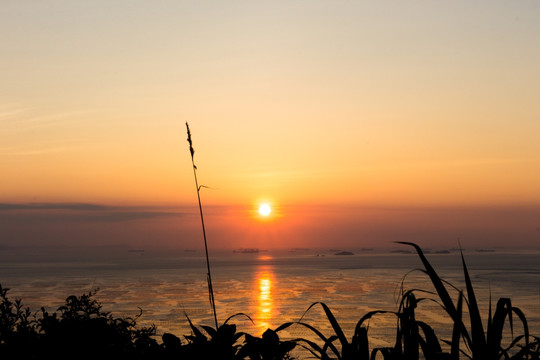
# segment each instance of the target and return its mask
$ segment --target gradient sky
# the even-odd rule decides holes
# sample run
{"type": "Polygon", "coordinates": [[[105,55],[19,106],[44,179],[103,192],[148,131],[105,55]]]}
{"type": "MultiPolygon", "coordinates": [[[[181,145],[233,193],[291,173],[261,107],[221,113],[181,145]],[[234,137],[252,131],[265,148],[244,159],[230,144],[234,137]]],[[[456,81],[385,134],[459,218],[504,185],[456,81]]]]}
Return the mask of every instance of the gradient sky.
{"type": "Polygon", "coordinates": [[[190,122],[200,183],[213,187],[202,192],[215,247],[276,247],[338,244],[357,247],[386,244],[396,240],[416,241],[425,246],[456,245],[456,238],[476,246],[540,244],[540,3],[536,1],[447,2],[415,1],[37,1],[7,1],[0,6],[0,229],[0,245],[91,244],[121,243],[140,247],[158,243],[165,246],[198,247],[200,236],[194,183],[184,123],[190,122]],[[252,213],[262,199],[272,203],[278,216],[264,222],[252,213]]]}

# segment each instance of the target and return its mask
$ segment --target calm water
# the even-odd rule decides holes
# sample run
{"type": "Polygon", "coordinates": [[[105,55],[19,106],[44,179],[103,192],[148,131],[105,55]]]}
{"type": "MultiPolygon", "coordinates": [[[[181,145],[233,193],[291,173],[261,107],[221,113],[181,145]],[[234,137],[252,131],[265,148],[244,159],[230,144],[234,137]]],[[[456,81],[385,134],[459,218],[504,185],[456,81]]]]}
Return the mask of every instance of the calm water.
{"type": "MultiPolygon", "coordinates": [[[[400,284],[405,274],[404,287],[432,290],[429,279],[420,272],[411,270],[422,267],[417,255],[368,252],[338,256],[331,252],[298,251],[281,253],[263,252],[257,254],[227,253],[210,254],[219,320],[224,321],[228,316],[241,312],[251,316],[254,325],[241,316],[234,319],[240,330],[254,334],[301,318],[321,330],[331,333],[331,328],[319,306],[304,314],[310,304],[321,301],[329,306],[346,332],[350,337],[357,321],[367,312],[373,310],[396,310],[400,284]]],[[[97,296],[107,310],[118,316],[132,316],[138,314],[140,306],[144,312],[138,323],[142,325],[156,324],[159,333],[171,332],[179,336],[190,333],[185,313],[197,324],[213,325],[208,299],[205,260],[201,253],[175,253],[129,252],[125,249],[112,248],[81,251],[26,251],[4,250],[0,253],[0,284],[11,289],[11,298],[22,298],[24,304],[36,311],[42,306],[53,312],[70,295],[79,295],[96,288],[100,289],[97,296]]],[[[516,253],[486,253],[466,252],[465,256],[481,306],[487,315],[489,295],[496,301],[499,297],[510,297],[514,305],[524,310],[534,334],[540,334],[540,252],[516,253]]],[[[457,253],[427,255],[441,276],[463,289],[461,261],[457,253]]],[[[388,315],[371,320],[369,334],[373,345],[389,345],[393,338],[386,336],[395,329],[395,319],[388,315]]],[[[419,316],[434,327],[443,338],[448,330],[447,321],[438,305],[427,302],[421,306],[419,316]]],[[[282,337],[311,336],[303,327],[291,327],[282,337]]]]}

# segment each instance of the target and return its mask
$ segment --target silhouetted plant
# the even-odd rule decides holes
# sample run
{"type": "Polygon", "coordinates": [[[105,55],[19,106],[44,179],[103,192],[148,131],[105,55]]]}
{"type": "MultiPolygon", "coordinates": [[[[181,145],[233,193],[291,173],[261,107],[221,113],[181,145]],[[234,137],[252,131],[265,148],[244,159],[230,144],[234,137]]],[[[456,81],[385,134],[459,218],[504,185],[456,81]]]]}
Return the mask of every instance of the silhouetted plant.
{"type": "Polygon", "coordinates": [[[136,318],[115,318],[108,312],[102,311],[102,305],[94,297],[97,289],[81,296],[71,296],[66,299],[65,305],[58,308],[57,312],[50,314],[42,307],[42,317],[38,322],[38,327],[43,334],[42,338],[46,347],[45,352],[63,358],[93,358],[101,356],[124,356],[128,354],[139,354],[156,352],[158,348],[157,342],[151,337],[155,335],[155,327],[136,329],[136,319],[142,314],[142,310],[136,318]]]}
{"type": "MultiPolygon", "coordinates": [[[[442,307],[453,321],[453,333],[451,341],[444,341],[451,346],[451,359],[458,359],[460,354],[472,359],[498,359],[502,358],[531,359],[538,359],[538,338],[530,337],[528,323],[524,314],[519,308],[512,306],[510,298],[500,298],[497,303],[495,311],[492,315],[492,307],[490,298],[487,326],[487,332],[484,331],[483,325],[476,297],[462,252],[461,256],[467,295],[465,303],[470,317],[470,329],[468,330],[462,319],[463,303],[464,296],[460,290],[457,305],[453,302],[444,282],[439,276],[429,262],[418,245],[407,242],[398,242],[414,247],[424,266],[424,271],[429,277],[437,293],[442,307]],[[503,328],[507,319],[512,338],[507,348],[502,347],[503,328]],[[518,336],[514,337],[513,313],[517,316],[523,327],[523,334],[518,336]],[[459,345],[461,338],[464,342],[467,349],[461,349],[459,345]]],[[[453,289],[457,288],[449,284],[453,289]]]]}
{"type": "MultiPolygon", "coordinates": [[[[322,346],[315,342],[303,338],[295,339],[296,342],[309,351],[318,358],[323,360],[330,359],[328,352],[340,360],[356,359],[360,360],[369,359],[369,350],[368,345],[367,330],[363,325],[364,321],[376,313],[382,313],[383,311],[372,312],[368,314],[368,317],[364,316],[357,324],[351,341],[349,342],[337,320],[328,306],[325,303],[317,302],[310,305],[304,314],[311,310],[314,306],[319,305],[323,308],[324,312],[332,327],[334,334],[329,337],[325,336],[323,333],[313,326],[304,322],[301,320],[295,323],[305,327],[314,333],[317,337],[323,341],[322,346]],[[334,343],[337,339],[341,346],[341,352],[334,343]]],[[[291,325],[291,322],[286,325],[291,325]]]]}
{"type": "Polygon", "coordinates": [[[291,360],[290,352],[296,347],[296,341],[281,341],[277,333],[289,325],[286,325],[279,327],[275,330],[267,329],[260,338],[245,333],[245,342],[239,353],[241,358],[243,359],[247,357],[251,360],[291,360]]]}
{"type": "Polygon", "coordinates": [[[403,294],[398,312],[379,310],[368,312],[357,322],[353,335],[349,341],[329,307],[325,304],[320,302],[314,303],[308,308],[306,312],[316,305],[321,305],[332,327],[334,334],[330,336],[326,336],[316,328],[301,321],[296,323],[311,330],[317,337],[323,341],[322,346],[315,342],[304,339],[295,339],[300,343],[306,344],[304,347],[319,359],[326,360],[333,358],[341,360],[366,360],[373,359],[379,354],[385,359],[418,359],[420,345],[426,359],[440,359],[445,358],[440,350],[440,346],[433,330],[428,325],[416,320],[414,310],[418,304],[412,290],[403,294]],[[376,316],[374,315],[389,314],[397,317],[398,321],[394,346],[374,348],[370,350],[368,335],[368,326],[366,322],[376,316]],[[333,343],[337,341],[339,345],[333,343]]]}
{"type": "Polygon", "coordinates": [[[183,355],[188,359],[195,359],[208,360],[212,359],[235,360],[243,359],[239,352],[241,345],[238,341],[245,333],[236,331],[236,325],[228,323],[232,318],[243,314],[239,313],[228,318],[224,323],[216,329],[209,326],[202,325],[200,326],[207,335],[206,335],[194,325],[187,315],[186,316],[193,334],[184,336],[189,341],[184,347],[183,355]]]}
{"type": "Polygon", "coordinates": [[[93,298],[97,291],[92,291],[79,297],[71,296],[67,298],[64,305],[58,308],[57,312],[49,313],[42,307],[40,318],[36,314],[32,314],[28,308],[24,309],[19,299],[12,302],[7,295],[8,289],[3,289],[0,285],[0,359],[89,359],[114,357],[119,359],[126,358],[134,359],[160,356],[163,352],[163,348],[153,338],[156,331],[154,326],[136,329],[136,320],[142,313],[134,318],[115,318],[108,312],[104,312],[100,303],[93,298]]]}
{"type": "Polygon", "coordinates": [[[9,290],[8,288],[3,288],[0,283],[0,355],[7,357],[32,358],[32,354],[37,347],[38,341],[38,334],[36,330],[36,323],[35,316],[32,315],[29,308],[24,308],[22,304],[21,299],[17,299],[13,302],[9,299],[7,294],[9,290]]]}
{"type": "Polygon", "coordinates": [[[499,299],[494,314],[490,304],[488,317],[487,332],[483,331],[480,313],[470,277],[462,253],[462,263],[465,279],[467,297],[454,286],[440,278],[420,249],[416,244],[400,242],[415,248],[425,268],[423,272],[428,275],[435,288],[435,293],[421,289],[403,290],[397,312],[377,310],[368,313],[359,320],[350,341],[346,337],[341,327],[329,307],[321,302],[313,303],[306,312],[318,304],[322,307],[333,331],[332,336],[327,336],[317,329],[301,320],[295,323],[310,329],[321,342],[304,339],[294,340],[318,358],[324,360],[335,358],[341,360],[364,360],[373,359],[379,355],[386,359],[415,359],[424,358],[428,360],[450,359],[457,360],[460,356],[476,360],[481,359],[540,359],[539,339],[530,335],[526,318],[520,309],[512,306],[510,299],[504,298],[499,299]],[[370,349],[366,321],[379,314],[393,314],[398,320],[394,346],[370,349]],[[416,310],[423,301],[434,301],[440,304],[452,320],[452,336],[450,340],[440,339],[430,325],[416,318],[416,310]],[[505,321],[508,321],[512,337],[506,347],[501,346],[505,321]],[[523,326],[523,333],[517,336],[513,335],[514,327],[512,315],[516,315],[523,326]],[[470,332],[462,319],[464,305],[467,309],[470,317],[470,332]],[[459,292],[455,305],[447,290],[446,285],[459,292]],[[441,343],[448,345],[449,349],[443,350],[441,343]],[[419,298],[415,295],[420,293],[428,296],[419,298]],[[461,346],[462,339],[465,347],[461,346]],[[432,295],[438,296],[435,300],[432,295]]]}
{"type": "Polygon", "coordinates": [[[206,257],[207,271],[207,280],[209,292],[209,298],[210,302],[213,312],[215,327],[218,328],[218,324],[215,301],[214,296],[210,266],[208,249],[206,233],[204,220],[200,196],[200,189],[207,186],[198,184],[197,173],[197,168],[194,162],[194,153],[195,153],[192,142],[190,129],[188,124],[186,121],[187,136],[187,140],[189,144],[189,148],[192,161],[193,171],[195,182],[200,213],[205,250],[206,257]]]}
{"type": "Polygon", "coordinates": [[[173,334],[169,333],[164,333],[162,336],[162,344],[164,351],[164,358],[169,359],[176,359],[182,351],[182,343],[180,338],[173,334]]]}

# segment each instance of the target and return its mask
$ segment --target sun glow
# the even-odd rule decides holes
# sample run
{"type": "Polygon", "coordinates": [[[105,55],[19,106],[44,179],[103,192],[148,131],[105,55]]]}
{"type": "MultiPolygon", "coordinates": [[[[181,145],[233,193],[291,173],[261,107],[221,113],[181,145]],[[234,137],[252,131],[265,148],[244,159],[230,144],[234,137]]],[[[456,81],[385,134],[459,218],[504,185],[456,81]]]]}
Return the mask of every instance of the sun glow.
{"type": "Polygon", "coordinates": [[[273,211],[272,210],[269,204],[265,203],[260,205],[258,211],[260,215],[265,217],[271,215],[269,214],[273,211]]]}

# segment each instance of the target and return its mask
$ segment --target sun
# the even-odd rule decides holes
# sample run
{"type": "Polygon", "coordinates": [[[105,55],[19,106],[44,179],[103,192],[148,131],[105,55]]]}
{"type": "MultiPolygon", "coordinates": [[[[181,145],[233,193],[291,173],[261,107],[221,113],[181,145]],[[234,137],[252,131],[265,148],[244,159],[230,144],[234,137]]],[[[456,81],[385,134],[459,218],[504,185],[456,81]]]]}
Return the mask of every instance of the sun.
{"type": "Polygon", "coordinates": [[[269,204],[265,203],[264,203],[260,205],[258,211],[261,216],[265,217],[269,216],[272,211],[272,210],[269,204]]]}

